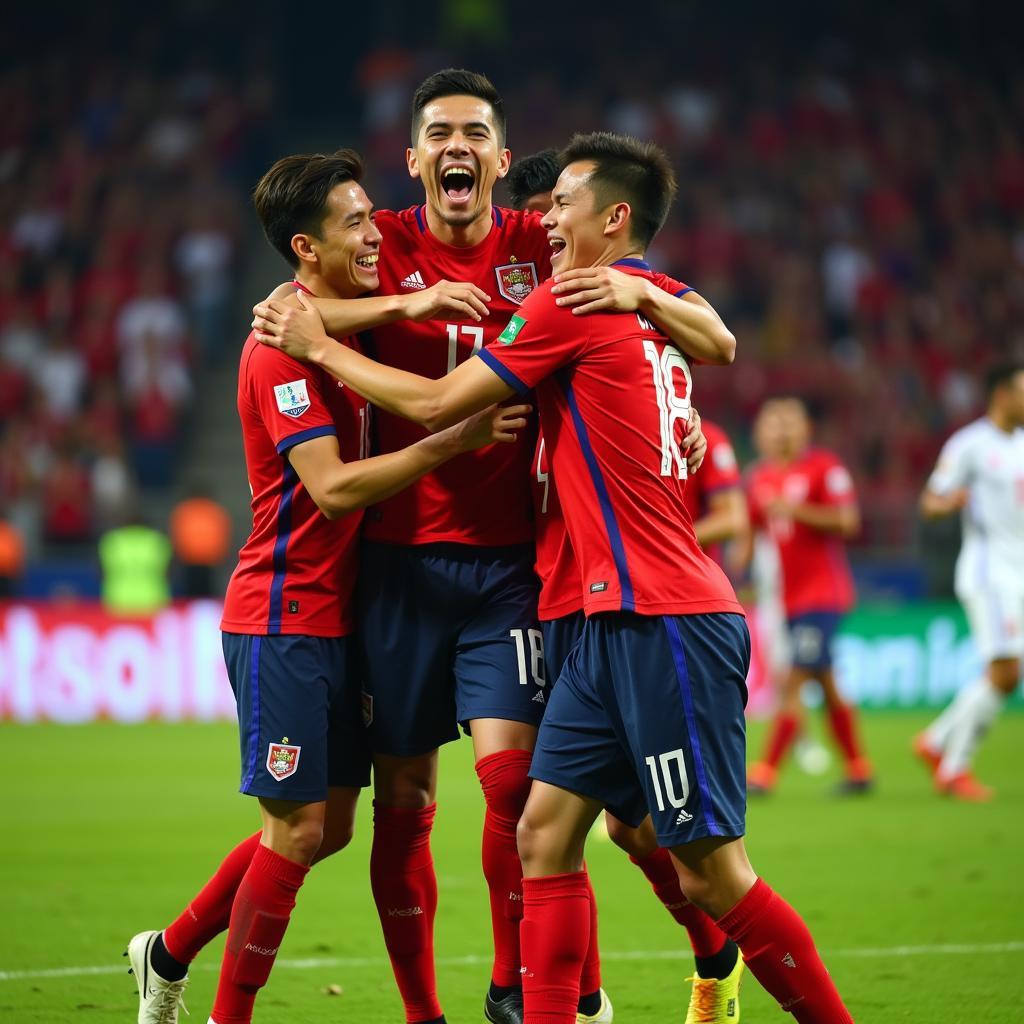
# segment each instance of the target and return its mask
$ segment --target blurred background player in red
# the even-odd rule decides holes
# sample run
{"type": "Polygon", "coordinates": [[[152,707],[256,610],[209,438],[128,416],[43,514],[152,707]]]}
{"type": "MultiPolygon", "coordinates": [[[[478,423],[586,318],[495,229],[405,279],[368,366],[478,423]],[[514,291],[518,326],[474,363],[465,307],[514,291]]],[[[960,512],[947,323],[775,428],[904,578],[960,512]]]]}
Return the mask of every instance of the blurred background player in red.
{"type": "Polygon", "coordinates": [[[811,421],[806,405],[797,397],[779,397],[766,402],[761,414],[772,419],[771,429],[776,443],[776,457],[759,463],[748,479],[748,495],[753,528],[767,533],[777,546],[781,567],[783,600],[790,642],[791,665],[779,696],[779,707],[769,731],[762,759],[749,767],[748,791],[751,795],[769,793],[776,785],[779,766],[801,731],[803,722],[802,687],[811,680],[818,682],[823,693],[829,727],[845,761],[845,776],[836,789],[841,793],[863,793],[872,787],[872,772],[859,741],[855,709],[839,693],[833,668],[832,643],[841,618],[854,605],[855,593],[843,542],[859,532],[859,513],[851,475],[832,452],[811,445],[811,421]]]}
{"type": "Polygon", "coordinates": [[[914,751],[933,771],[937,791],[964,801],[987,801],[995,795],[991,789],[975,780],[970,767],[977,745],[1020,680],[1021,659],[1024,654],[1024,364],[1006,363],[991,367],[984,380],[988,401],[987,414],[955,432],[947,441],[919,502],[923,516],[936,519],[961,511],[963,538],[956,569],[956,590],[968,617],[973,640],[986,667],[982,675],[963,688],[950,706],[914,742],[914,751]]]}

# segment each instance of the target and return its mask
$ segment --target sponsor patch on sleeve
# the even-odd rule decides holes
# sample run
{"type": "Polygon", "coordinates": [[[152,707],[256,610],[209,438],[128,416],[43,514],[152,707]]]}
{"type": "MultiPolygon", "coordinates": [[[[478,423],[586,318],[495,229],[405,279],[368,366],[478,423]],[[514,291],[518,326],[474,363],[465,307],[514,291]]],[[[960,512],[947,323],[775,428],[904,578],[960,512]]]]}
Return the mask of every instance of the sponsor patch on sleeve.
{"type": "Polygon", "coordinates": [[[278,410],[282,413],[293,418],[299,417],[310,408],[306,378],[296,381],[274,386],[274,392],[278,410]]]}
{"type": "Polygon", "coordinates": [[[512,344],[527,322],[526,319],[518,315],[513,315],[509,322],[498,337],[498,341],[505,345],[512,344]]]}

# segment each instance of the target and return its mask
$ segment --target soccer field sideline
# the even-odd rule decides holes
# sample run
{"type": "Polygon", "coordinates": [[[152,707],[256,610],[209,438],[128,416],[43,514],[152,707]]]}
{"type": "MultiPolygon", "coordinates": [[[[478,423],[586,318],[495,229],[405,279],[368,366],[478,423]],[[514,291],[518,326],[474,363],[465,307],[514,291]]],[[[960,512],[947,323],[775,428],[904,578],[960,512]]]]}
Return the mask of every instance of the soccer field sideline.
{"type": "MultiPolygon", "coordinates": [[[[992,955],[1024,952],[1024,940],[1008,940],[1000,943],[969,944],[951,944],[839,949],[822,950],[824,957],[887,958],[940,955],[992,955]]],[[[98,965],[32,970],[0,971],[0,981],[8,981],[102,975],[115,975],[127,971],[123,965],[98,965]]],[[[275,969],[304,970],[335,967],[356,968],[384,968],[389,963],[385,957],[321,957],[293,959],[282,958],[275,961],[275,969]]],[[[691,959],[692,953],[687,949],[644,951],[601,951],[602,959],[610,961],[666,961],[691,959]]],[[[436,964],[441,967],[490,965],[492,956],[472,955],[437,957],[436,964]]],[[[190,970],[212,972],[220,971],[220,963],[194,963],[190,970]]]]}

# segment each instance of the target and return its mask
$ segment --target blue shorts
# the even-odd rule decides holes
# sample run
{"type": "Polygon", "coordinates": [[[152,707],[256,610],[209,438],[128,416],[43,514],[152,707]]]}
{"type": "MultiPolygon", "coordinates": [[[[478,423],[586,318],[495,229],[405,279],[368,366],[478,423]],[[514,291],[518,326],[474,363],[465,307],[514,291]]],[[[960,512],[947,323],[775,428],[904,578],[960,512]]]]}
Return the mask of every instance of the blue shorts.
{"type": "Polygon", "coordinates": [[[307,803],[326,800],[328,787],[366,787],[370,780],[370,758],[363,718],[359,681],[354,665],[354,639],[287,635],[261,636],[221,633],[228,675],[237,702],[242,766],[240,791],[249,795],[307,803]]]}
{"type": "Polygon", "coordinates": [[[484,548],[445,543],[411,546],[365,543],[362,549],[357,593],[365,702],[370,714],[369,738],[373,752],[404,757],[424,754],[459,736],[458,726],[484,717],[539,724],[545,708],[543,642],[536,618],[538,583],[533,570],[533,547],[484,548]]]}
{"type": "Polygon", "coordinates": [[[553,619],[541,622],[544,642],[544,653],[548,679],[553,683],[557,680],[570,653],[582,635],[586,619],[582,610],[553,619]]]}
{"type": "Polygon", "coordinates": [[[787,625],[790,637],[791,654],[793,666],[811,670],[829,668],[832,664],[832,643],[842,616],[839,613],[828,611],[806,613],[788,618],[787,625]]]}
{"type": "Polygon", "coordinates": [[[618,613],[590,616],[550,696],[531,767],[530,777],[598,800],[614,815],[635,828],[650,812],[660,846],[672,847],[710,836],[741,836],[745,830],[745,681],[749,660],[749,635],[742,615],[722,613],[680,616],[644,616],[618,613]]]}

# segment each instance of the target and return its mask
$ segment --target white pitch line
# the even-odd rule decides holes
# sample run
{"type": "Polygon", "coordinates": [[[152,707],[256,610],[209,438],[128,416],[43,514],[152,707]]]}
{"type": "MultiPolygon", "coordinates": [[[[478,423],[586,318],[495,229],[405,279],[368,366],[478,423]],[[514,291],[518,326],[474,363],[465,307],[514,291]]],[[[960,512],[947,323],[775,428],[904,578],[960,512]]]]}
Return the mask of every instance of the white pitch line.
{"type": "MultiPolygon", "coordinates": [[[[999,943],[977,944],[956,944],[837,949],[824,951],[825,957],[879,958],[892,958],[933,955],[980,955],[1024,952],[1024,941],[1009,941],[999,943]]],[[[126,960],[124,965],[83,966],[32,970],[0,971],[0,981],[8,981],[100,975],[116,975],[127,971],[126,960]]],[[[274,968],[304,970],[323,968],[384,968],[388,962],[385,958],[349,957],[328,957],[322,958],[279,959],[274,968]]],[[[601,952],[602,959],[610,961],[669,960],[687,959],[691,954],[686,950],[657,950],[653,951],[623,951],[601,952]]],[[[483,966],[491,963],[492,958],[478,955],[439,957],[436,962],[438,966],[483,966]]],[[[219,963],[202,963],[194,965],[193,970],[219,971],[219,963]]]]}

